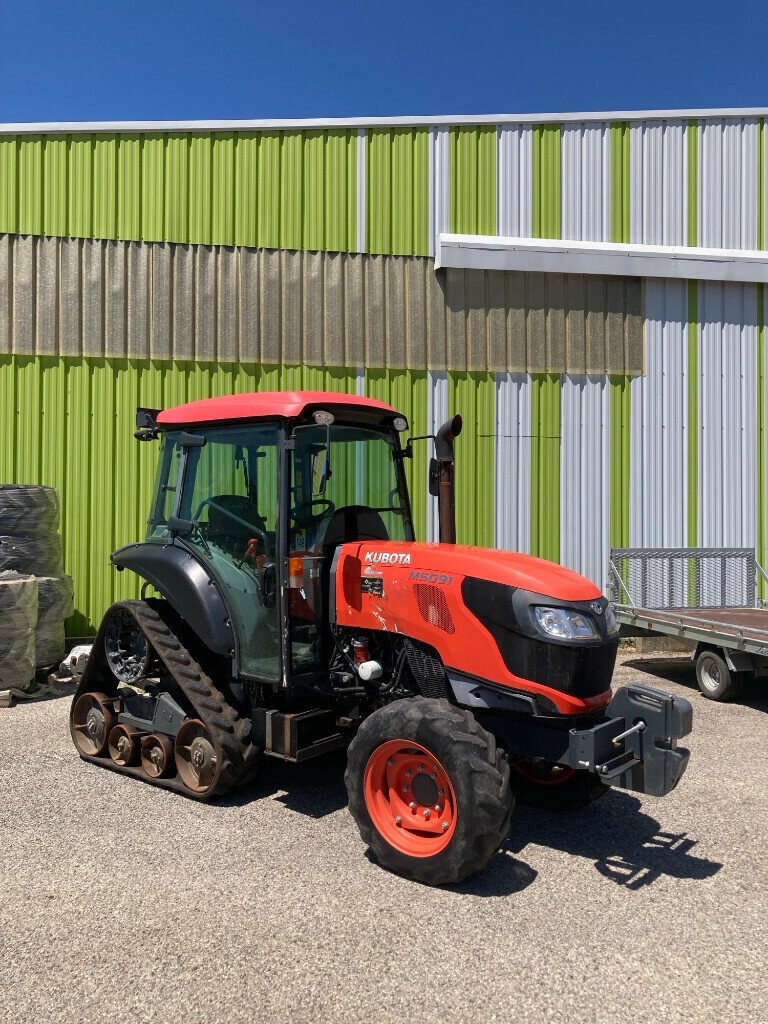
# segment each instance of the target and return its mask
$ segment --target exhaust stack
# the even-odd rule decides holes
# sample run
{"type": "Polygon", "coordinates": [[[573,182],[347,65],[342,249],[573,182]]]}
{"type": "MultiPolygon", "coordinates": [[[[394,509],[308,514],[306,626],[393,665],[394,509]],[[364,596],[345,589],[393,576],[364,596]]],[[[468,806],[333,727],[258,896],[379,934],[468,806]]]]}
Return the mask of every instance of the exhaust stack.
{"type": "Polygon", "coordinates": [[[452,544],[456,542],[454,477],[454,440],[460,434],[462,427],[462,417],[458,414],[442,425],[435,436],[435,457],[430,462],[429,486],[430,494],[438,497],[439,542],[452,544]]]}

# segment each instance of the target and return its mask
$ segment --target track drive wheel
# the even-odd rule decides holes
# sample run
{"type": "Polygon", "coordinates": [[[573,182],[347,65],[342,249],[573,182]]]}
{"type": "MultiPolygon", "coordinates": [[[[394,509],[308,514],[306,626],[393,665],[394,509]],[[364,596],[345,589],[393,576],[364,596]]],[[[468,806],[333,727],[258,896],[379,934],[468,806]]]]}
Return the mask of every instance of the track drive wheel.
{"type": "Polygon", "coordinates": [[[94,757],[101,756],[107,748],[109,735],[116,723],[116,717],[112,708],[113,703],[104,693],[88,692],[81,695],[74,703],[70,720],[70,733],[79,753],[94,757]]]}
{"type": "Polygon", "coordinates": [[[109,734],[108,747],[110,757],[115,764],[121,767],[131,766],[138,762],[140,750],[140,739],[138,733],[129,726],[119,723],[113,727],[109,734]]]}
{"type": "Polygon", "coordinates": [[[181,778],[187,788],[197,795],[203,795],[213,788],[216,782],[218,761],[214,744],[210,734],[203,722],[198,719],[188,719],[181,727],[177,735],[174,747],[176,767],[181,778]]]}
{"type": "Polygon", "coordinates": [[[521,802],[531,806],[553,811],[570,811],[585,807],[606,794],[610,788],[602,783],[596,775],[585,770],[579,770],[541,760],[519,759],[511,764],[513,788],[521,802]]]}
{"type": "Polygon", "coordinates": [[[141,743],[141,764],[146,775],[150,778],[165,778],[172,774],[174,768],[173,743],[169,737],[160,733],[153,733],[144,737],[141,743]]]}
{"type": "Polygon", "coordinates": [[[485,866],[507,837],[514,801],[509,782],[509,768],[492,735],[480,727],[470,712],[454,707],[446,701],[419,697],[396,701],[374,712],[364,721],[349,748],[345,778],[351,811],[362,837],[384,867],[413,880],[432,885],[458,883],[485,866]]]}

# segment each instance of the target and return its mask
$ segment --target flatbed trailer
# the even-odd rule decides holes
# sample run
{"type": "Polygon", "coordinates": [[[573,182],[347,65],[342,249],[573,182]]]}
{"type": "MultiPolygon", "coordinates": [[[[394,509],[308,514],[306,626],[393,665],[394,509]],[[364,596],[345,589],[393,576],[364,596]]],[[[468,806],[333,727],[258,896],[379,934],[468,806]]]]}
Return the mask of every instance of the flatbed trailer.
{"type": "Polygon", "coordinates": [[[690,648],[696,663],[697,681],[702,694],[709,699],[721,701],[737,698],[746,679],[768,677],[768,609],[759,596],[759,589],[766,589],[768,577],[757,561],[754,550],[742,548],[625,548],[611,551],[609,593],[623,636],[666,636],[675,638],[690,648]]]}

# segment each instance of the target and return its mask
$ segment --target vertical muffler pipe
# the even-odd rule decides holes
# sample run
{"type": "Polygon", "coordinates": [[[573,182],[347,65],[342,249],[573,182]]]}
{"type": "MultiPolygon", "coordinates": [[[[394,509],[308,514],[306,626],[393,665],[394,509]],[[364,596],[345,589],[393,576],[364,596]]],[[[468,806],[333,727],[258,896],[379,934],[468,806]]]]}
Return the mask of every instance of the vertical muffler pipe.
{"type": "Polygon", "coordinates": [[[454,479],[454,440],[460,434],[462,427],[462,416],[457,415],[442,425],[435,436],[435,458],[430,461],[430,493],[437,496],[438,501],[439,542],[454,544],[456,540],[454,479]]]}

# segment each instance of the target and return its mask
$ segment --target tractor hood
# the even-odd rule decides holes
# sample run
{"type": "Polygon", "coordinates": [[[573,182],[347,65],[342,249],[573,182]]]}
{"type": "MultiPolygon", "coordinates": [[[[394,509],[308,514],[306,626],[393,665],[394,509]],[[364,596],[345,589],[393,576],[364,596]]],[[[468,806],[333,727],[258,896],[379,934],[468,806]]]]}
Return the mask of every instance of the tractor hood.
{"type": "Polygon", "coordinates": [[[434,543],[383,542],[373,541],[344,545],[344,554],[359,558],[363,575],[388,566],[401,566],[430,575],[472,577],[513,587],[565,601],[588,601],[602,597],[600,589],[590,580],[560,565],[528,555],[473,546],[434,543]]]}

